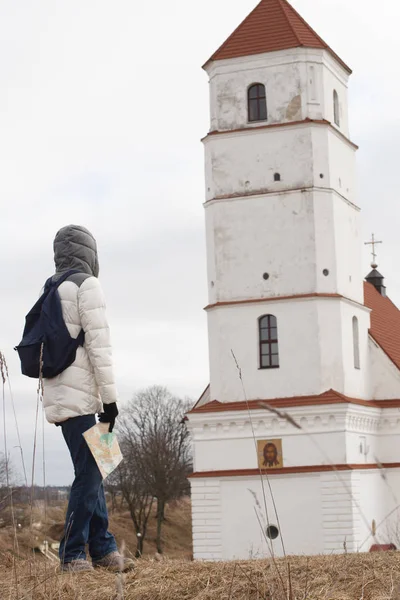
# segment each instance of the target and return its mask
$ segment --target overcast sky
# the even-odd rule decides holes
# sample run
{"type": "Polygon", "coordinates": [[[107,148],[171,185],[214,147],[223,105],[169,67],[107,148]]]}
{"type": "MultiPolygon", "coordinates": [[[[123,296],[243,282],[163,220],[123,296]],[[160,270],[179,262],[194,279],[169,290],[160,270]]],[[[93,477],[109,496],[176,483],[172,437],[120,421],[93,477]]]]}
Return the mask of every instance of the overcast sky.
{"type": "MultiPolygon", "coordinates": [[[[154,383],[167,385],[173,393],[196,399],[208,381],[208,363],[206,317],[201,308],[207,303],[205,274],[203,150],[200,139],[208,130],[208,83],[201,66],[255,5],[256,0],[154,0],[150,2],[126,0],[0,0],[0,267],[1,279],[0,346],[8,360],[20,429],[28,464],[33,443],[36,382],[23,379],[13,346],[20,341],[24,316],[35,300],[44,281],[53,272],[52,239],[59,228],[70,223],[86,225],[99,241],[101,279],[106,295],[115,351],[116,370],[122,403],[137,389],[154,383]]],[[[400,11],[398,0],[381,0],[379,12],[371,0],[292,0],[295,7],[353,70],[350,87],[351,139],[361,146],[358,155],[359,201],[362,209],[365,240],[373,231],[385,243],[379,250],[379,265],[393,300],[400,304],[400,276],[398,272],[400,199],[399,194],[400,87],[398,26],[400,11]]],[[[48,482],[60,485],[72,481],[72,470],[60,431],[53,426],[45,425],[48,482]]],[[[19,467],[11,408],[7,399],[8,441],[14,462],[19,467]]],[[[39,443],[38,482],[42,481],[39,443]]],[[[365,250],[365,273],[370,257],[365,250]]]]}

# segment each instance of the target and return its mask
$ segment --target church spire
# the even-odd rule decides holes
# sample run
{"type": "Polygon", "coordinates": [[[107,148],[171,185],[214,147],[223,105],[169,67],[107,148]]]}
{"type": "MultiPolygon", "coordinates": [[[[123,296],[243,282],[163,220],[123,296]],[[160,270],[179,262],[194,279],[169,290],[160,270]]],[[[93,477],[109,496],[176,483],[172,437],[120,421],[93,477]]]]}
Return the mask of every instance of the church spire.
{"type": "Polygon", "coordinates": [[[386,287],[384,284],[384,278],[381,274],[377,269],[378,265],[376,260],[377,258],[376,245],[384,243],[381,241],[376,241],[373,232],[372,234],[371,241],[364,243],[371,246],[372,260],[371,264],[372,270],[366,277],[366,281],[374,286],[377,291],[383,296],[386,296],[386,287]]]}

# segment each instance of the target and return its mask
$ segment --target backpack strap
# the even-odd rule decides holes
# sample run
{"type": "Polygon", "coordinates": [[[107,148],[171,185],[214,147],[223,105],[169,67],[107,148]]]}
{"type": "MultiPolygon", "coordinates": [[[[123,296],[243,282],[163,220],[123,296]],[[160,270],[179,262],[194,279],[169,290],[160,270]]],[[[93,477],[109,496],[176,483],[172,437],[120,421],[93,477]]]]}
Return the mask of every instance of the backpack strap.
{"type": "MultiPolygon", "coordinates": [[[[46,281],[44,289],[44,293],[47,293],[52,288],[55,290],[65,281],[72,275],[79,274],[80,271],[72,269],[62,274],[56,282],[53,281],[53,277],[51,277],[46,281]]],[[[82,328],[77,338],[76,338],[80,346],[84,345],[85,334],[82,328]]]]}
{"type": "Polygon", "coordinates": [[[55,282],[53,279],[54,276],[50,277],[46,282],[44,287],[44,291],[47,292],[51,286],[56,290],[62,283],[68,279],[71,275],[77,274],[80,272],[77,270],[70,270],[63,273],[55,282]]]}

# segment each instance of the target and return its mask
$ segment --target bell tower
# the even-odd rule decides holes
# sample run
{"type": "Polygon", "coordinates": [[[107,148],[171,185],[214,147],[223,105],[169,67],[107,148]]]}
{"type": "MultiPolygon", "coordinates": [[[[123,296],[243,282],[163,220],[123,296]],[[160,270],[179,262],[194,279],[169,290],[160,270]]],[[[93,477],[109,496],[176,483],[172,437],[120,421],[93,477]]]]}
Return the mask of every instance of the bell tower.
{"type": "Polygon", "coordinates": [[[317,395],[331,388],[355,398],[366,398],[368,394],[367,364],[369,312],[363,305],[363,294],[359,213],[355,197],[355,154],[357,147],[349,138],[347,86],[351,71],[285,0],[263,0],[204,65],[210,84],[210,131],[204,139],[206,170],[206,228],[209,302],[208,311],[211,399],[221,402],[243,401],[243,394],[232,354],[233,350],[242,370],[248,396],[253,399],[317,395]]]}
{"type": "Polygon", "coordinates": [[[371,243],[374,255],[373,269],[364,282],[361,261],[360,215],[355,192],[355,146],[349,135],[347,91],[350,69],[285,0],[263,0],[205,65],[210,84],[211,128],[204,140],[206,168],[206,222],[209,304],[207,308],[209,333],[210,385],[187,417],[192,436],[194,472],[191,476],[194,559],[200,560],[245,559],[256,557],[343,552],[368,551],[373,543],[392,544],[392,538],[398,514],[397,498],[400,493],[400,468],[396,452],[400,439],[400,312],[386,295],[383,277],[376,269],[374,236],[371,243]]]}

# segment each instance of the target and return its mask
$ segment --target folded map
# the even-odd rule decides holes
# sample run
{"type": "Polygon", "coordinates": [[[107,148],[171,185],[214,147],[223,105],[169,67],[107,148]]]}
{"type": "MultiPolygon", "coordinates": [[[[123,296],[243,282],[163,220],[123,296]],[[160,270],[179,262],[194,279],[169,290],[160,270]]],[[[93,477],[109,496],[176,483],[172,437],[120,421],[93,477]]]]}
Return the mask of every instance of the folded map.
{"type": "Polygon", "coordinates": [[[84,437],[95,459],[102,476],[104,479],[113,472],[123,459],[123,458],[115,432],[109,433],[109,423],[98,423],[82,434],[84,437]]]}

